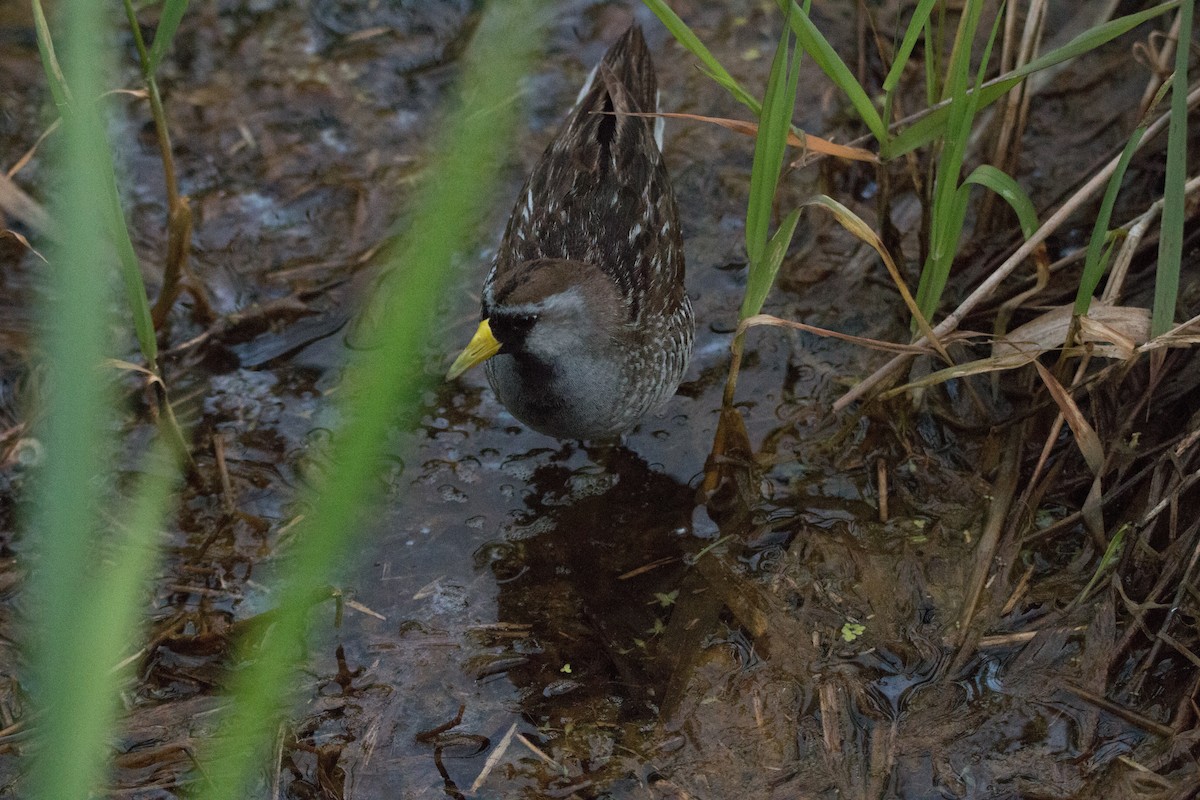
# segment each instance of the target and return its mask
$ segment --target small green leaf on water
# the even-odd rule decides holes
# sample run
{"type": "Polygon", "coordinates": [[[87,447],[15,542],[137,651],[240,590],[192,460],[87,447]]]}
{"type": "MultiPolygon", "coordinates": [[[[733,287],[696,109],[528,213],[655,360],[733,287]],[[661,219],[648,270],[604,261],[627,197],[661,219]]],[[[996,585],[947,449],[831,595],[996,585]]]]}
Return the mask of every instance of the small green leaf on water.
{"type": "Polygon", "coordinates": [[[848,643],[852,642],[864,633],[865,633],[866,627],[860,623],[846,622],[841,629],[841,634],[844,641],[848,643]]]}
{"type": "Polygon", "coordinates": [[[566,663],[560,668],[560,672],[566,674],[572,674],[572,668],[570,664],[566,663]]]}
{"type": "Polygon", "coordinates": [[[679,591],[676,590],[669,593],[655,593],[655,597],[660,606],[665,608],[673,605],[678,597],[679,591]]]}

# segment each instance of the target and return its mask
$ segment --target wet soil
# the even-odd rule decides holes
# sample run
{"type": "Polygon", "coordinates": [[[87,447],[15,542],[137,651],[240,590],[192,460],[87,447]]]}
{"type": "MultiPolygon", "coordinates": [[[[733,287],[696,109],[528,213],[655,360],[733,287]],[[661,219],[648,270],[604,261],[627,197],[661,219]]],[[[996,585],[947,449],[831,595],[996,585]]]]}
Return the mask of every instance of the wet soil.
{"type": "MultiPolygon", "coordinates": [[[[1105,692],[1109,670],[1131,672],[1146,647],[1111,665],[1119,612],[1110,594],[1046,623],[1080,593],[1100,555],[1079,524],[1046,546],[1013,553],[1036,578],[1016,606],[959,628],[977,551],[1027,396],[1011,387],[980,409],[964,386],[837,416],[830,404],[884,356],[835,340],[775,329],[752,331],[737,393],[751,448],[717,501],[697,491],[714,433],[745,274],[742,225],[752,154],[750,140],[705,125],[668,123],[665,148],[684,223],[690,293],[701,325],[689,379],[665,410],[610,447],[561,442],[527,431],[498,404],[479,371],[448,385],[439,376],[476,324],[479,287],[515,192],[606,44],[636,18],[656,55],[665,110],[744,117],[643,8],[575,1],[556,5],[543,56],[524,83],[522,133],[480,252],[464,253],[457,289],[445,298],[425,356],[429,381],[417,424],[397,423],[386,498],[366,549],[340,570],[344,606],[317,606],[319,629],[295,717],[281,734],[278,769],[267,769],[258,796],[295,798],[554,797],[570,798],[1028,797],[1169,796],[1198,775],[1189,756],[1172,760],[1155,732],[1084,697],[1105,692]],[[1127,764],[1156,762],[1166,789],[1127,764]]],[[[231,641],[272,605],[268,578],[299,513],[295,500],[334,426],[329,404],[352,341],[346,325],[423,173],[477,8],[468,0],[421,4],[225,0],[192,6],[162,77],[182,187],[196,211],[193,269],[210,293],[217,321],[198,320],[186,297],[173,312],[165,338],[167,380],[199,445],[147,612],[152,620],[113,774],[114,797],[178,797],[195,778],[189,753],[208,734],[231,641]]],[[[1146,76],[1128,69],[1128,38],[1080,62],[1034,108],[1019,175],[1042,209],[1127,136],[1146,76]]],[[[35,446],[24,427],[35,258],[13,238],[0,238],[0,480],[5,586],[0,723],[20,718],[19,660],[11,642],[24,566],[17,520],[35,446]]],[[[882,268],[827,218],[806,215],[766,312],[857,335],[904,341],[908,322],[882,268]]],[[[161,169],[146,106],[120,94],[110,100],[128,217],[152,287],[166,247],[161,169]]],[[[0,16],[0,153],[9,168],[51,122],[30,22],[20,11],[0,16]]],[[[672,3],[739,80],[762,86],[781,21],[770,3],[672,3]]],[[[871,215],[879,188],[872,169],[824,162],[790,172],[779,205],[785,210],[822,191],[871,215]]],[[[810,62],[803,69],[796,124],[839,142],[859,135],[839,96],[810,62]]],[[[1195,668],[1180,656],[1157,660],[1139,712],[1166,725],[1194,687],[1195,668]]],[[[839,4],[815,2],[817,23],[842,53],[856,52],[856,18],[839,4]]],[[[22,739],[0,735],[0,795],[18,796],[22,739]]],[[[1005,229],[978,244],[953,294],[1015,238],[1005,229]]],[[[1157,192],[1156,151],[1133,167],[1129,207],[1157,192]]],[[[147,436],[142,389],[128,378],[130,452],[147,436]]],[[[1069,515],[1077,486],[1035,504],[1043,528],[1069,515]]],[[[42,201],[53,193],[40,153],[16,177],[42,201]]],[[[1186,381],[1164,413],[1185,419],[1195,407],[1186,381]]],[[[1082,227],[1052,241],[1056,257],[1087,241],[1082,227]]],[[[900,231],[908,261],[917,258],[916,230],[900,231]]],[[[114,32],[114,46],[131,55],[129,36],[114,32]]],[[[135,86],[131,56],[122,76],[135,86]]]]}

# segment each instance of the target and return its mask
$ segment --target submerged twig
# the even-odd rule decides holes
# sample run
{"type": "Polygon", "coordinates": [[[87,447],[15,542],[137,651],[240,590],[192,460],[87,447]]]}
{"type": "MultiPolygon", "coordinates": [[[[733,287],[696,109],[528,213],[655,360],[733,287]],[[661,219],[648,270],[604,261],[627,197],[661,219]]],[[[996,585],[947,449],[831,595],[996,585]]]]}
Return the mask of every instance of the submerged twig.
{"type": "Polygon", "coordinates": [[[488,757],[480,773],[468,790],[472,793],[477,792],[507,750],[517,729],[517,723],[514,722],[488,757]]]}
{"type": "Polygon", "coordinates": [[[959,651],[950,672],[954,673],[966,659],[966,645],[972,621],[976,614],[982,594],[992,570],[992,565],[1017,487],[1022,447],[1028,422],[1024,422],[1010,429],[1008,441],[996,477],[984,530],[975,551],[975,559],[958,623],[959,651]]]}

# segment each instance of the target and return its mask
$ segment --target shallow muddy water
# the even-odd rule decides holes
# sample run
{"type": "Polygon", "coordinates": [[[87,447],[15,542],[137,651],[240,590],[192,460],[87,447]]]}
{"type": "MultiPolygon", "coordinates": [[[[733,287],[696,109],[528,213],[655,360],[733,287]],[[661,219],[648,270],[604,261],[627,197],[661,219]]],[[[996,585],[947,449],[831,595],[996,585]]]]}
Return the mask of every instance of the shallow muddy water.
{"type": "MultiPolygon", "coordinates": [[[[498,404],[479,369],[450,384],[439,378],[477,323],[478,292],[512,199],[594,62],[632,19],[641,22],[656,58],[664,110],[745,117],[643,8],[572,1],[555,6],[548,41],[522,96],[524,128],[479,252],[469,253],[426,350],[429,385],[416,426],[397,426],[385,505],[372,516],[373,534],[338,582],[349,602],[336,623],[333,603],[315,609],[319,630],[294,723],[281,735],[281,768],[265,775],[259,796],[299,798],[1071,797],[1145,734],[1059,688],[1060,679],[1091,686],[1096,656],[1067,634],[981,645],[956,661],[957,623],[1003,442],[982,423],[949,425],[945,415],[895,405],[863,416],[830,414],[831,403],[883,357],[840,341],[775,328],[752,331],[737,395],[753,451],[717,502],[697,490],[718,421],[729,348],[745,278],[742,223],[752,155],[751,140],[708,126],[668,122],[665,147],[684,227],[689,289],[699,322],[696,354],[684,385],[665,409],[611,447],[560,442],[526,430],[498,404]],[[879,474],[888,476],[890,514],[879,522],[879,474]]],[[[201,445],[150,612],[154,620],[114,778],[114,797],[176,797],[192,779],[188,752],[207,733],[231,633],[273,603],[265,582],[299,512],[293,501],[335,424],[328,405],[348,353],[344,320],[373,279],[380,250],[421,179],[476,4],[227,2],[193,5],[162,78],[182,183],[196,213],[193,265],[223,323],[195,321],[186,298],[174,312],[166,344],[168,381],[201,445]]],[[[807,213],[766,312],[853,334],[903,341],[907,318],[881,267],[826,218],[807,213]]],[[[118,95],[111,104],[133,235],[151,276],[165,246],[161,171],[145,106],[118,95]]],[[[739,80],[761,88],[781,22],[770,3],[672,3],[739,80]]],[[[0,15],[0,152],[9,168],[48,124],[30,21],[0,15]]],[[[33,255],[0,239],[0,371],[10,387],[27,352],[33,255]]],[[[818,191],[871,211],[873,171],[826,163],[790,172],[778,206],[786,211],[818,191]]],[[[804,64],[796,124],[842,142],[856,134],[837,94],[811,63],[804,64]]],[[[1029,181],[1053,200],[1060,120],[1030,141],[1029,181]]],[[[855,20],[839,3],[815,3],[817,23],[840,51],[854,52],[855,20]]],[[[3,467],[5,550],[21,548],[13,520],[25,473],[11,461],[3,467]]],[[[1123,137],[1119,131],[1075,143],[1076,164],[1089,165],[1123,137]]],[[[1079,107],[1090,108],[1091,75],[1113,55],[1102,53],[1074,74],[1079,107]]],[[[5,795],[19,794],[18,744],[0,758],[5,795]]],[[[45,163],[35,156],[17,181],[44,200],[45,163]]],[[[15,681],[16,654],[7,650],[4,678],[15,681]]]]}

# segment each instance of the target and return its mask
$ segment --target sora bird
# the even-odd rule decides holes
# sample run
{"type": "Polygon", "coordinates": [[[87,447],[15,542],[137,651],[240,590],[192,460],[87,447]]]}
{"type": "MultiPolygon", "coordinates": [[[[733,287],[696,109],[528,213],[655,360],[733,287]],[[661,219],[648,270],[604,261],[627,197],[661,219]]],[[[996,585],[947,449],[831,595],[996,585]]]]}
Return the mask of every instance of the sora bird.
{"type": "Polygon", "coordinates": [[[565,123],[540,158],[521,191],[482,292],[482,320],[472,340],[451,366],[447,376],[452,379],[483,361],[491,387],[513,415],[534,430],[563,439],[598,440],[618,436],[672,395],[682,379],[693,349],[694,316],[684,285],[684,256],[675,198],[661,152],[662,124],[642,114],[657,109],[657,83],[651,56],[639,27],[633,25],[610,49],[591,73],[565,123]]]}

